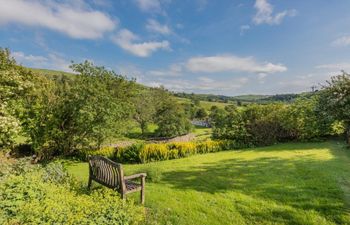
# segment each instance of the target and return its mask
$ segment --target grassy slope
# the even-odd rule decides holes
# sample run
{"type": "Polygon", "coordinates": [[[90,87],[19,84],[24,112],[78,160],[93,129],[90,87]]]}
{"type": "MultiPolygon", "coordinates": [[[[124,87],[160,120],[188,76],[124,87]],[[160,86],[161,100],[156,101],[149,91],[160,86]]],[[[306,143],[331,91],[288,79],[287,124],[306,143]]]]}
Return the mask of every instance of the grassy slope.
{"type": "MultiPolygon", "coordinates": [[[[161,172],[161,180],[155,183],[147,182],[146,191],[146,206],[149,210],[150,223],[169,224],[311,224],[350,224],[349,206],[350,198],[350,154],[341,144],[334,142],[325,142],[321,143],[297,143],[281,144],[270,147],[260,148],[241,151],[229,151],[195,156],[183,159],[152,163],[143,165],[124,165],[127,174],[143,171],[147,171],[155,180],[161,172]]],[[[87,163],[77,163],[69,166],[69,171],[81,180],[87,182],[87,163]]],[[[138,197],[136,193],[133,197],[138,197]]]]}
{"type": "Polygon", "coordinates": [[[242,95],[238,96],[234,96],[233,98],[237,100],[239,100],[243,102],[252,102],[261,100],[270,96],[271,95],[242,95]]]}
{"type": "Polygon", "coordinates": [[[37,74],[44,75],[51,77],[62,76],[60,75],[65,75],[69,77],[73,77],[76,76],[72,73],[60,71],[46,69],[30,68],[28,69],[32,70],[32,71],[37,74]]]}
{"type": "MultiPolygon", "coordinates": [[[[200,106],[209,111],[210,110],[212,106],[217,106],[218,108],[222,108],[222,110],[225,106],[230,105],[230,103],[214,102],[204,101],[200,101],[200,106]]],[[[186,98],[175,97],[176,100],[180,103],[190,103],[191,101],[190,99],[186,98]]]]}

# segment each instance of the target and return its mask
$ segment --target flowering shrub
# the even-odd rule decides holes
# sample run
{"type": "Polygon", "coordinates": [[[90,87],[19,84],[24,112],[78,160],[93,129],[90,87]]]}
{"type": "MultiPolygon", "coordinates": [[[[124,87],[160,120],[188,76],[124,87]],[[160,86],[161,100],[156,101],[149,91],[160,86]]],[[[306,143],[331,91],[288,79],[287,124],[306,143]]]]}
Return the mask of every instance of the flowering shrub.
{"type": "Polygon", "coordinates": [[[80,156],[83,159],[87,159],[87,158],[90,154],[91,156],[95,155],[99,155],[104,156],[108,158],[114,158],[115,155],[117,150],[115,147],[108,146],[95,150],[81,151],[80,156]]]}
{"type": "Polygon", "coordinates": [[[111,157],[119,162],[145,163],[154,161],[158,161],[172,159],[182,158],[197,154],[201,154],[222,151],[224,150],[239,149],[247,147],[252,147],[252,145],[246,145],[246,144],[231,140],[227,141],[219,140],[221,141],[206,140],[208,141],[188,142],[160,143],[145,144],[141,145],[140,144],[128,146],[129,147],[119,148],[117,151],[115,157],[111,157]]]}
{"type": "Polygon", "coordinates": [[[3,109],[5,108],[0,106],[0,148],[11,146],[13,144],[15,139],[20,131],[20,125],[18,120],[14,117],[7,113],[5,109],[3,109]]]}
{"type": "Polygon", "coordinates": [[[195,142],[179,142],[175,143],[169,143],[167,146],[170,151],[174,150],[173,149],[177,150],[178,157],[175,158],[178,158],[187,157],[191,155],[193,155],[197,153],[197,146],[195,142]]]}
{"type": "Polygon", "coordinates": [[[139,157],[141,162],[143,163],[153,161],[158,161],[165,160],[169,159],[169,150],[166,144],[145,144],[141,149],[139,153],[139,157]]]}

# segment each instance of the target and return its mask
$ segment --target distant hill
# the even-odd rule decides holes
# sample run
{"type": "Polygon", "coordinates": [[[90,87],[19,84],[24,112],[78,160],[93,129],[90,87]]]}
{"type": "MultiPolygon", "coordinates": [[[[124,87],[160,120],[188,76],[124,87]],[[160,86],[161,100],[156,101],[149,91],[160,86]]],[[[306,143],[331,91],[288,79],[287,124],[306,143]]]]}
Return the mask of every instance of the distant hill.
{"type": "Polygon", "coordinates": [[[283,102],[287,103],[292,102],[297,98],[302,97],[306,97],[306,98],[310,97],[315,94],[312,92],[304,92],[306,93],[296,94],[287,94],[265,95],[251,95],[229,96],[220,95],[206,94],[198,94],[190,93],[192,94],[184,93],[172,93],[176,96],[180,98],[186,98],[192,100],[196,100],[208,102],[216,102],[230,104],[247,104],[252,103],[265,104],[275,102],[283,102]]]}
{"type": "MultiPolygon", "coordinates": [[[[172,92],[175,97],[177,97],[178,101],[184,103],[188,103],[192,101],[196,100],[200,101],[201,106],[208,110],[214,105],[220,107],[218,108],[223,108],[227,105],[232,104],[241,105],[252,103],[265,104],[273,102],[286,102],[284,103],[292,102],[299,97],[310,97],[315,93],[311,92],[307,92],[299,94],[288,94],[266,95],[247,95],[231,96],[208,94],[201,94],[172,92]]],[[[44,75],[52,78],[64,75],[69,77],[74,78],[75,74],[67,72],[46,69],[32,68],[28,68],[37,74],[44,75]]],[[[141,88],[147,88],[145,85],[139,84],[141,88]]]]}
{"type": "Polygon", "coordinates": [[[69,77],[74,77],[75,75],[76,74],[72,73],[60,71],[46,69],[32,68],[27,68],[29,69],[35,73],[37,74],[44,75],[50,77],[56,77],[60,76],[65,75],[69,77]]]}

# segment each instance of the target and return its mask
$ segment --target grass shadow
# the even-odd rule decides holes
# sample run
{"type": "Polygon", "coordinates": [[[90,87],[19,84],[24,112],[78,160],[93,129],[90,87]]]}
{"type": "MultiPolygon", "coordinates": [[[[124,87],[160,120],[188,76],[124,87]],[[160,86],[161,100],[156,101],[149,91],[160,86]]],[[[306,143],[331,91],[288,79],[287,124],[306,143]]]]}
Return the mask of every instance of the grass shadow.
{"type": "MultiPolygon", "coordinates": [[[[323,160],[315,159],[312,155],[306,154],[299,158],[288,159],[276,157],[262,157],[251,160],[236,158],[223,160],[213,163],[207,163],[181,170],[162,173],[162,180],[176,189],[191,190],[213,194],[230,192],[234,192],[287,205],[291,207],[303,210],[313,210],[337,223],[344,224],[343,213],[347,210],[344,201],[344,194],[333,175],[337,170],[341,170],[335,151],[342,151],[330,144],[320,143],[323,148],[329,148],[334,157],[331,159],[323,160]]],[[[306,146],[296,145],[279,145],[278,149],[298,151],[303,146],[303,152],[306,146]]],[[[310,145],[310,150],[317,148],[318,144],[310,145]]],[[[265,151],[263,147],[256,150],[250,150],[258,152],[265,151]]],[[[268,151],[275,151],[270,146],[268,151]]]]}

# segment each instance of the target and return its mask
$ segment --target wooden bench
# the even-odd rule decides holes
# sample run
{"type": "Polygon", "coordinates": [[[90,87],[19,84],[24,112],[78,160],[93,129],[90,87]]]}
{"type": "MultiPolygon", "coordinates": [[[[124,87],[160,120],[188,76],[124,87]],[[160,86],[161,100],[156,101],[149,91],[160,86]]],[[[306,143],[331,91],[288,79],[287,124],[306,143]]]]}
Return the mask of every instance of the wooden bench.
{"type": "Polygon", "coordinates": [[[122,165],[114,162],[104,157],[100,156],[89,156],[88,161],[89,159],[89,175],[88,188],[91,188],[92,181],[95,181],[107,187],[117,190],[121,195],[122,199],[126,199],[126,194],[127,194],[139,191],[141,192],[141,203],[144,204],[145,200],[145,181],[146,173],[135,174],[130,176],[124,176],[122,165]],[[140,184],[133,182],[133,180],[138,178],[141,180],[140,184]]]}

